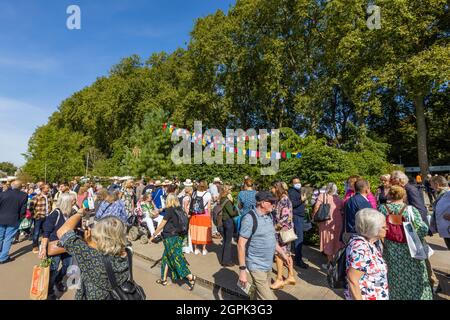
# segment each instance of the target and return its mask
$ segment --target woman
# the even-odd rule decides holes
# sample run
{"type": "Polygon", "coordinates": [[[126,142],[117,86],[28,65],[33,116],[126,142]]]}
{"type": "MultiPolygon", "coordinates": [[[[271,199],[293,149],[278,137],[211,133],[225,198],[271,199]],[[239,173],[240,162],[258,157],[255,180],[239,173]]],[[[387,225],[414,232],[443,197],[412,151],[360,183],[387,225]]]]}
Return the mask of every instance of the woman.
{"type": "MultiPolygon", "coordinates": [[[[337,194],[337,186],[333,183],[329,183],[326,188],[325,193],[321,194],[318,198],[313,209],[313,217],[318,211],[322,203],[328,203],[330,206],[330,220],[319,222],[320,244],[320,251],[326,255],[328,264],[332,261],[334,256],[343,245],[339,240],[343,225],[343,202],[337,194]]],[[[321,265],[324,269],[328,270],[328,265],[321,265]]]]}
{"type": "Polygon", "coordinates": [[[435,176],[431,178],[430,182],[433,189],[436,190],[437,198],[433,205],[433,217],[431,225],[433,227],[433,231],[439,234],[444,240],[448,249],[450,250],[450,189],[448,185],[447,179],[442,176],[435,176]]]}
{"type": "Polygon", "coordinates": [[[134,211],[135,205],[134,198],[135,200],[135,194],[133,186],[133,182],[132,180],[128,180],[125,185],[124,189],[122,191],[122,195],[121,199],[124,203],[126,212],[128,217],[131,216],[134,211]]]}
{"type": "Polygon", "coordinates": [[[122,285],[129,277],[129,269],[127,255],[125,250],[126,238],[126,227],[118,218],[111,216],[106,217],[98,221],[92,229],[85,230],[85,238],[82,239],[74,233],[74,229],[80,224],[81,220],[88,212],[81,208],[76,214],[69,218],[61,228],[57,231],[57,235],[63,247],[70,255],[76,259],[79,268],[81,272],[81,288],[76,291],[75,300],[108,300],[110,296],[111,286],[109,282],[103,260],[103,256],[110,256],[112,267],[118,286],[122,285]]]}
{"type": "Polygon", "coordinates": [[[57,236],[57,232],[64,224],[71,214],[73,205],[76,203],[74,199],[69,193],[64,193],[59,196],[56,204],[56,208],[46,219],[43,225],[43,236],[39,258],[44,260],[49,253],[52,259],[50,269],[50,276],[48,296],[48,300],[55,300],[56,298],[54,290],[54,285],[61,292],[67,291],[67,288],[63,282],[63,278],[65,277],[68,268],[72,263],[72,257],[64,250],[60,249],[56,249],[58,252],[54,251],[56,243],[59,239],[57,236]],[[57,272],[61,263],[62,266],[61,271],[57,272]],[[53,250],[50,252],[47,250],[53,250]]]}
{"type": "Polygon", "coordinates": [[[386,221],[384,216],[379,212],[373,209],[368,208],[360,210],[356,215],[355,224],[357,234],[351,238],[346,250],[347,274],[347,288],[344,292],[344,295],[347,300],[388,300],[390,295],[390,289],[388,286],[388,269],[382,255],[381,251],[376,245],[377,241],[384,238],[386,234],[386,221]]]}
{"type": "Polygon", "coordinates": [[[77,201],[76,203],[79,208],[83,207],[83,203],[87,198],[88,194],[87,192],[88,188],[86,186],[81,186],[77,195],[77,201]]]}
{"type": "Polygon", "coordinates": [[[272,193],[278,200],[275,209],[275,214],[273,217],[275,226],[277,242],[287,256],[288,277],[285,282],[283,279],[284,264],[282,259],[277,253],[275,257],[277,268],[277,280],[272,284],[271,289],[275,290],[277,289],[281,289],[286,285],[296,285],[296,280],[294,274],[293,260],[290,252],[291,244],[289,243],[283,243],[280,235],[280,231],[286,231],[294,228],[293,221],[293,209],[292,204],[288,196],[288,190],[287,185],[283,186],[283,183],[278,181],[272,184],[272,193]]]}
{"type": "MultiPolygon", "coordinates": [[[[185,188],[184,189],[180,194],[179,196],[179,200],[183,210],[186,215],[190,218],[190,205],[191,199],[193,192],[193,184],[191,180],[190,179],[186,179],[186,180],[183,184],[185,188]]],[[[183,253],[189,254],[193,252],[194,252],[192,244],[192,241],[190,233],[188,233],[187,237],[184,237],[183,246],[183,253]]]]}
{"type": "Polygon", "coordinates": [[[231,244],[234,232],[234,226],[233,217],[238,215],[237,214],[233,205],[229,198],[231,190],[230,186],[225,185],[222,189],[220,196],[220,205],[222,208],[222,216],[223,236],[222,255],[221,259],[221,263],[223,267],[233,267],[234,265],[232,258],[231,244]]]}
{"type": "MultiPolygon", "coordinates": [[[[386,239],[384,243],[384,249],[383,256],[386,261],[389,270],[388,277],[390,289],[390,299],[395,300],[432,300],[432,293],[428,277],[427,268],[424,260],[420,260],[412,258],[407,243],[399,243],[386,239]]],[[[423,221],[418,210],[414,207],[406,205],[403,200],[406,195],[405,189],[399,186],[392,186],[389,191],[388,195],[389,203],[380,206],[380,211],[386,216],[389,214],[397,215],[402,214],[406,221],[410,221],[417,234],[421,240],[427,235],[428,229],[427,225],[423,221]],[[408,211],[412,217],[412,221],[410,220],[408,211]]]]}
{"type": "Polygon", "coordinates": [[[243,216],[249,212],[252,209],[256,208],[256,198],[255,200],[256,191],[254,190],[253,181],[250,177],[246,177],[244,181],[244,183],[243,190],[239,192],[238,197],[238,208],[241,209],[241,216],[243,216]]]}
{"type": "Polygon", "coordinates": [[[96,214],[99,208],[101,203],[107,198],[108,194],[107,190],[102,188],[103,189],[98,190],[95,196],[94,207],[94,211],[96,214]]]}
{"type": "MultiPolygon", "coordinates": [[[[344,206],[345,204],[349,198],[355,195],[355,183],[360,179],[362,179],[362,177],[355,175],[348,178],[347,184],[349,188],[346,193],[344,199],[344,206]]],[[[370,203],[373,209],[377,209],[377,202],[375,197],[369,190],[369,192],[367,196],[367,199],[370,203]]],[[[369,184],[369,189],[370,191],[370,186],[369,184]]]]}
{"type": "Polygon", "coordinates": [[[175,195],[169,194],[166,200],[166,213],[162,222],[158,227],[155,234],[157,234],[162,231],[163,242],[165,250],[164,251],[161,264],[161,279],[157,279],[157,283],[166,286],[169,273],[173,281],[180,279],[186,279],[191,291],[194,289],[196,278],[190,271],[182,251],[183,239],[178,232],[178,225],[179,221],[176,210],[178,210],[178,214],[184,214],[178,200],[175,195]]]}
{"type": "Polygon", "coordinates": [[[110,215],[115,216],[121,220],[125,224],[127,223],[128,215],[125,209],[125,204],[120,198],[120,192],[111,188],[105,200],[100,205],[96,213],[95,218],[98,220],[102,218],[110,215]]]}
{"type": "Polygon", "coordinates": [[[387,203],[387,196],[389,191],[391,175],[389,174],[385,174],[380,177],[381,186],[377,189],[376,196],[376,198],[378,205],[385,204],[387,203]]]}
{"type": "Polygon", "coordinates": [[[189,233],[191,237],[192,243],[194,247],[194,252],[196,255],[201,254],[197,246],[202,246],[202,254],[205,256],[208,252],[206,249],[206,245],[212,243],[212,232],[211,209],[212,196],[207,190],[208,186],[206,180],[201,180],[198,186],[197,191],[194,192],[191,198],[191,205],[202,200],[205,211],[201,214],[197,214],[190,208],[190,213],[191,217],[189,223],[189,233]]]}
{"type": "Polygon", "coordinates": [[[139,202],[138,201],[137,207],[138,217],[141,216],[143,222],[145,222],[149,231],[151,236],[155,236],[155,229],[154,222],[156,222],[158,227],[162,223],[163,217],[158,212],[154,203],[150,192],[144,194],[139,202]]]}

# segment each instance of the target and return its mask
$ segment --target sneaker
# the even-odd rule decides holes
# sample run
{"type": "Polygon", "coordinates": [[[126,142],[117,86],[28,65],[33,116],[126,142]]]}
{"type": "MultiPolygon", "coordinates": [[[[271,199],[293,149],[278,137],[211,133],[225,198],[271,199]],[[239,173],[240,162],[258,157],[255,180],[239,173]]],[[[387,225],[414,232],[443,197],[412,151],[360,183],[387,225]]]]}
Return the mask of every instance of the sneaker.
{"type": "Polygon", "coordinates": [[[208,252],[205,248],[205,250],[202,250],[202,255],[205,256],[206,256],[208,252]]]}
{"type": "Polygon", "coordinates": [[[200,250],[197,249],[196,248],[194,252],[196,256],[197,255],[200,254],[200,250]]]}
{"type": "Polygon", "coordinates": [[[327,270],[328,270],[328,264],[322,264],[321,267],[322,269],[327,270]]]}

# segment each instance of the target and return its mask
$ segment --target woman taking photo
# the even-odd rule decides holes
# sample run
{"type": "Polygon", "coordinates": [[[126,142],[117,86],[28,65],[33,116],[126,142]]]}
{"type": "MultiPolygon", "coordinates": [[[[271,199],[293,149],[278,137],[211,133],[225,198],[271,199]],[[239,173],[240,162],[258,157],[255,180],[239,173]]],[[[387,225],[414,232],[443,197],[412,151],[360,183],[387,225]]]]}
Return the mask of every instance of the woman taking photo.
{"type": "Polygon", "coordinates": [[[75,300],[106,300],[110,299],[111,285],[108,278],[103,260],[103,256],[109,256],[111,263],[113,272],[119,287],[129,278],[129,269],[127,255],[125,250],[126,238],[126,227],[119,219],[113,216],[106,217],[98,221],[92,229],[85,230],[84,240],[75,234],[74,230],[80,223],[82,219],[88,212],[81,208],[79,211],[67,220],[61,228],[57,231],[57,235],[62,245],[69,255],[75,258],[81,271],[81,288],[76,291],[75,300]]]}
{"type": "Polygon", "coordinates": [[[358,211],[355,218],[355,225],[357,234],[350,239],[346,252],[347,270],[347,287],[344,292],[346,300],[389,300],[388,279],[387,267],[382,255],[381,250],[376,246],[376,242],[386,236],[386,221],[384,216],[379,212],[373,209],[368,208],[358,211]]]}
{"type": "MultiPolygon", "coordinates": [[[[167,279],[170,274],[172,281],[186,279],[191,291],[194,289],[196,278],[190,271],[182,251],[183,243],[183,237],[178,233],[179,227],[179,221],[178,214],[184,214],[178,199],[174,194],[169,194],[166,200],[166,213],[163,220],[155,232],[157,234],[162,231],[164,250],[161,263],[161,279],[157,279],[157,283],[166,286],[168,282],[167,279]]],[[[153,241],[153,237],[149,240],[153,241]]]]}
{"type": "Polygon", "coordinates": [[[291,243],[284,243],[279,232],[294,229],[293,220],[293,208],[288,196],[288,190],[287,185],[283,186],[283,182],[273,182],[271,193],[278,199],[275,209],[275,214],[273,217],[275,226],[277,242],[287,256],[288,277],[284,282],[283,279],[284,263],[282,258],[278,254],[275,256],[277,268],[277,280],[272,284],[271,289],[276,290],[281,289],[286,285],[295,285],[296,281],[294,273],[293,261],[290,250],[291,246],[291,243]]]}

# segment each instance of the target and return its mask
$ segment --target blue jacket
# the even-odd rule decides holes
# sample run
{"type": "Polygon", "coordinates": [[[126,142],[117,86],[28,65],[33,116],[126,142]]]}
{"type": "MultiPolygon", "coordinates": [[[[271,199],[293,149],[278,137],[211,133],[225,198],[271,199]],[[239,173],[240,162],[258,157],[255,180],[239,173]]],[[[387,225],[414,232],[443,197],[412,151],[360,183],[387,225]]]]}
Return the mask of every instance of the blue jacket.
{"type": "Polygon", "coordinates": [[[25,216],[28,200],[27,194],[17,189],[10,189],[0,194],[0,225],[5,225],[13,227],[18,226],[20,220],[25,216]]]}
{"type": "Polygon", "coordinates": [[[409,205],[411,205],[416,208],[419,212],[421,216],[423,221],[429,226],[428,219],[427,220],[428,211],[425,205],[423,195],[422,189],[415,186],[415,185],[409,183],[404,187],[407,195],[407,200],[409,205]]]}
{"type": "Polygon", "coordinates": [[[47,216],[44,222],[43,227],[43,237],[49,239],[49,241],[55,241],[59,239],[56,234],[59,229],[63,226],[66,220],[66,219],[60,210],[53,210],[53,212],[51,212],[49,216],[47,216]]]}
{"type": "Polygon", "coordinates": [[[294,188],[290,188],[288,191],[288,195],[293,207],[293,214],[302,217],[304,217],[305,213],[305,205],[301,200],[301,191],[294,188]]]}
{"type": "Polygon", "coordinates": [[[344,231],[352,233],[356,233],[355,224],[355,217],[357,212],[362,209],[367,208],[372,208],[370,203],[365,197],[358,193],[348,199],[345,205],[345,227],[344,231]]]}

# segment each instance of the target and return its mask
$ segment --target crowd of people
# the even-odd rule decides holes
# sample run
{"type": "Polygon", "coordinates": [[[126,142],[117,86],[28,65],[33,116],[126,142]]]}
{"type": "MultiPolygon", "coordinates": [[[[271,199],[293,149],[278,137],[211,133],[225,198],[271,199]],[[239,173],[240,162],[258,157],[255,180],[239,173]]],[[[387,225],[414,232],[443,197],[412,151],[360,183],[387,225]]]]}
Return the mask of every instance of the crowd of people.
{"type": "Polygon", "coordinates": [[[302,185],[299,177],[293,177],[289,182],[273,181],[270,190],[260,190],[250,177],[245,177],[240,189],[233,192],[233,186],[216,178],[208,184],[207,180],[142,179],[136,182],[131,180],[121,183],[117,180],[105,187],[99,183],[74,181],[49,185],[43,182],[25,185],[16,180],[0,192],[0,264],[12,262],[9,253],[12,243],[25,239],[32,241],[32,250],[41,260],[51,256],[49,299],[56,299],[55,291],[64,292],[68,289],[62,281],[74,258],[81,270],[82,288],[77,291],[76,299],[107,299],[109,287],[101,256],[109,254],[118,283],[125,281],[128,271],[126,247],[132,244],[126,234],[134,226],[144,228],[150,244],[162,242],[164,247],[161,263],[161,277],[156,283],[166,287],[169,278],[186,282],[190,290],[194,289],[197,278],[189,268],[185,254],[206,256],[214,238],[221,241],[220,263],[224,269],[239,265],[239,285],[245,289],[249,282],[253,284],[252,297],[265,300],[276,299],[274,291],[297,284],[295,267],[306,269],[310,266],[304,261],[302,251],[304,232],[310,219],[317,222],[320,236],[320,249],[328,261],[321,266],[327,272],[338,252],[345,247],[347,281],[344,295],[348,299],[430,300],[440,287],[428,259],[412,258],[402,227],[403,222],[409,222],[422,243],[426,245],[424,237],[437,232],[450,250],[450,193],[448,180],[442,176],[429,176],[426,180],[431,206],[430,214],[425,204],[422,190],[400,170],[380,176],[380,185],[374,195],[367,180],[359,176],[350,176],[346,183],[345,193],[341,199],[336,183],[331,183],[315,190],[302,185]],[[275,280],[271,281],[272,266],[275,261],[277,274],[275,280]],[[324,220],[323,211],[328,215],[324,220]],[[285,268],[288,276],[284,278],[285,268]]]}

